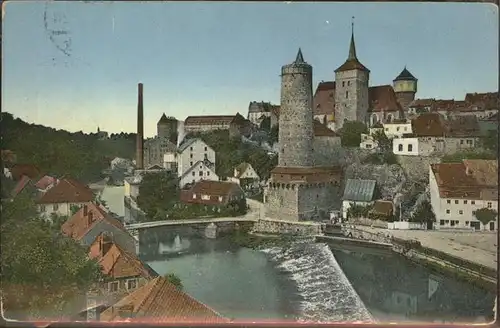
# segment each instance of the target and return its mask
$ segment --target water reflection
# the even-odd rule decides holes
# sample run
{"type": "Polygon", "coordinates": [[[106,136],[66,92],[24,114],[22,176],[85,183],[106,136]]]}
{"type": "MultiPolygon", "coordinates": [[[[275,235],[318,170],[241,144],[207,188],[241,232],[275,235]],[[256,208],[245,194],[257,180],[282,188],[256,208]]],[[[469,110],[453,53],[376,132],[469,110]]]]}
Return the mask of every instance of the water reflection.
{"type": "Polygon", "coordinates": [[[493,315],[492,309],[495,295],[478,287],[446,277],[431,273],[423,267],[413,264],[401,256],[387,251],[376,251],[350,246],[330,246],[339,264],[366,306],[375,317],[382,321],[388,320],[435,321],[470,322],[477,321],[490,321],[493,315]]]}

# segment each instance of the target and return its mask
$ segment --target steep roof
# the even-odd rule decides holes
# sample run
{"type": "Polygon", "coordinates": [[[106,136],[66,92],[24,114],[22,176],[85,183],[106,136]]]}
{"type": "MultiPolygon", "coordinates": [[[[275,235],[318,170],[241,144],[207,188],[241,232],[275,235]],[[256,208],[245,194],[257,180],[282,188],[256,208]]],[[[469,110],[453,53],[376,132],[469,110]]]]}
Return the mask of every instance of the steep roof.
{"type": "Polygon", "coordinates": [[[344,194],[342,199],[348,201],[361,201],[368,202],[373,200],[375,190],[376,182],[375,180],[350,179],[349,179],[348,179],[344,190],[344,194]]]}
{"type": "Polygon", "coordinates": [[[159,120],[157,124],[163,124],[167,123],[168,124],[174,121],[176,121],[177,120],[173,117],[167,117],[165,113],[163,113],[163,114],[159,120]]]}
{"type": "Polygon", "coordinates": [[[318,85],[314,95],[313,102],[313,108],[314,115],[326,115],[334,113],[335,103],[335,81],[321,81],[318,85]]]}
{"type": "Polygon", "coordinates": [[[390,85],[382,85],[380,86],[375,86],[368,88],[369,96],[370,112],[380,112],[382,111],[387,112],[401,111],[401,106],[398,101],[396,94],[392,86],[390,85]]]}
{"type": "Polygon", "coordinates": [[[178,152],[181,153],[196,142],[200,141],[206,145],[206,143],[200,138],[188,138],[190,139],[185,139],[183,143],[178,147],[178,152]]]}
{"type": "Polygon", "coordinates": [[[477,200],[498,200],[498,161],[492,160],[465,160],[461,163],[450,163],[432,164],[431,169],[435,177],[439,190],[440,198],[461,198],[477,200]]]}
{"type": "Polygon", "coordinates": [[[44,190],[51,185],[55,184],[59,181],[57,180],[59,179],[46,175],[40,179],[35,185],[35,187],[39,189],[44,190]]]}
{"type": "Polygon", "coordinates": [[[345,63],[335,70],[336,73],[341,71],[358,70],[369,72],[370,72],[358,59],[357,57],[355,43],[354,38],[354,34],[352,31],[351,37],[348,57],[345,63]]]}
{"type": "Polygon", "coordinates": [[[474,115],[468,115],[464,116],[460,116],[452,118],[443,122],[446,130],[446,136],[455,137],[478,137],[481,135],[481,131],[477,117],[474,115]]]}
{"type": "Polygon", "coordinates": [[[235,178],[240,178],[246,171],[251,165],[249,163],[243,162],[236,166],[234,170],[238,173],[235,176],[235,178]]]}
{"type": "Polygon", "coordinates": [[[419,137],[443,137],[446,131],[443,123],[441,115],[437,113],[426,113],[419,116],[412,120],[412,128],[413,134],[419,137]]]}
{"type": "Polygon", "coordinates": [[[406,65],[403,70],[401,72],[393,81],[417,81],[417,79],[407,70],[406,65]]]}
{"type": "Polygon", "coordinates": [[[14,180],[18,180],[22,178],[22,176],[26,176],[30,178],[31,179],[36,179],[40,174],[41,173],[39,169],[35,165],[31,164],[14,164],[10,169],[12,176],[14,180]]]}
{"type": "Polygon", "coordinates": [[[91,189],[87,186],[73,179],[69,178],[63,178],[53,187],[46,192],[41,197],[37,202],[41,204],[71,203],[81,203],[90,202],[94,199],[94,195],[91,189]]]}
{"type": "Polygon", "coordinates": [[[210,169],[215,175],[215,164],[211,162],[207,159],[203,160],[200,160],[196,162],[182,175],[180,179],[182,179],[185,177],[190,175],[192,171],[198,170],[197,169],[198,165],[203,165],[204,167],[210,169]]]}
{"type": "Polygon", "coordinates": [[[99,234],[91,245],[89,255],[92,259],[97,259],[101,267],[103,273],[108,276],[115,279],[140,276],[144,278],[149,279],[157,276],[147,267],[144,264],[137,256],[126,251],[112,241],[107,241],[110,245],[109,249],[103,249],[104,243],[106,242],[103,234],[99,234]]]}
{"type": "Polygon", "coordinates": [[[191,192],[197,194],[202,194],[216,196],[227,196],[232,190],[241,188],[238,184],[232,182],[220,181],[201,180],[192,187],[191,192]]]}
{"type": "Polygon", "coordinates": [[[107,212],[104,209],[92,202],[84,206],[61,226],[61,230],[63,234],[76,240],[82,239],[95,225],[103,220],[112,225],[113,225],[123,231],[128,233],[122,223],[114,218],[107,212]],[[85,215],[85,210],[88,213],[85,215]]]}
{"type": "Polygon", "coordinates": [[[23,175],[21,179],[17,182],[13,190],[12,191],[12,197],[15,197],[20,193],[26,188],[30,185],[33,187],[33,180],[32,180],[27,176],[23,175]]]}
{"type": "Polygon", "coordinates": [[[121,307],[129,307],[133,318],[131,321],[140,321],[141,319],[149,322],[170,323],[186,322],[201,323],[220,323],[228,321],[213,310],[186,294],[179,290],[164,277],[157,277],[128,295],[122,299],[117,303],[103,312],[100,317],[104,321],[117,321],[121,320],[118,309],[121,307]]]}

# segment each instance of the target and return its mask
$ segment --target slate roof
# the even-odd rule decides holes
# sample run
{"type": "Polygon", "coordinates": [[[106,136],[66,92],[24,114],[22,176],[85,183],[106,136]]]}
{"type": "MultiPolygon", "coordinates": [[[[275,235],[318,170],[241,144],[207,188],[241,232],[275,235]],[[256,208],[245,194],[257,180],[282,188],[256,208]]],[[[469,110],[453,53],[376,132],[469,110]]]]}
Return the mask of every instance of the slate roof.
{"type": "Polygon", "coordinates": [[[201,138],[191,138],[186,140],[179,146],[178,150],[180,154],[181,153],[196,142],[199,141],[200,141],[206,144],[201,138]]]}
{"type": "Polygon", "coordinates": [[[375,190],[376,182],[375,180],[350,179],[349,179],[348,178],[344,191],[343,200],[350,201],[363,201],[367,202],[373,200],[375,190]]]}
{"type": "Polygon", "coordinates": [[[190,322],[195,323],[221,323],[230,321],[203,304],[181,291],[168,281],[166,278],[159,276],[131,293],[122,299],[117,303],[103,312],[100,317],[102,321],[119,321],[127,318],[121,318],[119,309],[125,307],[129,309],[131,318],[130,321],[142,321],[164,323],[190,322]]]}
{"type": "Polygon", "coordinates": [[[417,81],[417,79],[407,70],[406,66],[405,66],[401,73],[393,80],[396,81],[417,81]]]}

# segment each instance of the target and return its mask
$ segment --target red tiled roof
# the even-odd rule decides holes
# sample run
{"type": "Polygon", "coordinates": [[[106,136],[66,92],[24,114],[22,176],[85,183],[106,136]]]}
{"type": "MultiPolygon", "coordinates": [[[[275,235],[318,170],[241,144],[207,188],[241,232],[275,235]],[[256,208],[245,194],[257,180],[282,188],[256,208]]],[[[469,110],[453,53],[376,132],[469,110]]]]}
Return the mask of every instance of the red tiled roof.
{"type": "Polygon", "coordinates": [[[12,196],[14,197],[18,195],[28,184],[31,180],[32,181],[28,176],[23,175],[22,177],[17,183],[12,192],[12,196]]]}
{"type": "Polygon", "coordinates": [[[432,164],[431,168],[439,188],[439,193],[441,198],[461,198],[477,200],[498,200],[498,187],[497,183],[498,175],[498,161],[476,160],[467,160],[461,163],[450,163],[432,164]],[[468,166],[471,171],[466,171],[468,166]]]}
{"type": "Polygon", "coordinates": [[[419,137],[443,137],[445,133],[445,128],[442,122],[441,116],[437,113],[425,113],[412,120],[412,128],[413,134],[419,137]]]}
{"type": "Polygon", "coordinates": [[[98,260],[104,274],[115,279],[140,276],[147,279],[153,278],[150,271],[146,268],[141,260],[134,254],[127,252],[110,240],[106,240],[106,236],[100,234],[91,245],[90,248],[89,256],[98,260]]]}
{"type": "Polygon", "coordinates": [[[85,205],[62,225],[61,230],[63,234],[76,240],[80,240],[99,222],[103,220],[111,224],[124,231],[126,231],[125,227],[117,220],[113,218],[105,211],[99,206],[91,202],[85,205]],[[84,215],[85,210],[87,210],[87,214],[84,215]]]}
{"type": "Polygon", "coordinates": [[[128,295],[122,299],[112,307],[104,311],[100,316],[102,321],[118,321],[122,320],[119,309],[126,306],[130,311],[133,317],[130,321],[142,321],[164,323],[192,322],[193,323],[221,323],[230,321],[221,316],[213,310],[184,293],[177,288],[164,277],[157,277],[128,295]]]}
{"type": "Polygon", "coordinates": [[[333,131],[323,124],[317,121],[318,120],[313,120],[314,135],[318,137],[325,136],[331,137],[335,137],[339,136],[338,134],[333,131]]]}
{"type": "Polygon", "coordinates": [[[44,190],[51,185],[55,184],[59,181],[57,180],[59,179],[46,175],[40,179],[35,185],[36,188],[39,189],[44,190]]]}
{"type": "Polygon", "coordinates": [[[325,81],[327,82],[321,81],[318,85],[314,95],[313,102],[313,109],[314,115],[333,115],[335,107],[335,81],[325,81]]]}
{"type": "Polygon", "coordinates": [[[387,112],[395,112],[401,110],[401,106],[398,101],[396,95],[392,86],[388,85],[383,85],[379,86],[374,86],[369,88],[369,96],[370,112],[380,112],[382,111],[387,112]]]}
{"type": "Polygon", "coordinates": [[[29,164],[14,164],[10,169],[12,176],[14,180],[18,180],[22,178],[22,176],[27,176],[31,179],[35,179],[40,175],[40,171],[35,165],[29,164]]]}
{"type": "Polygon", "coordinates": [[[227,197],[231,195],[231,193],[240,191],[238,192],[243,195],[243,192],[238,184],[231,182],[201,180],[194,185],[191,189],[187,190],[181,190],[180,196],[180,200],[184,203],[194,203],[208,205],[220,205],[225,203],[229,200],[227,197]],[[209,196],[209,199],[203,199],[202,196],[203,195],[209,196]],[[222,201],[219,201],[219,197],[222,197],[222,201]],[[193,198],[193,195],[196,195],[196,198],[193,198]]]}
{"type": "Polygon", "coordinates": [[[90,202],[94,199],[94,195],[90,188],[83,184],[73,179],[69,178],[64,178],[59,181],[59,183],[47,191],[37,202],[41,204],[69,203],[79,203],[90,202]]]}
{"type": "Polygon", "coordinates": [[[465,97],[465,102],[480,109],[486,110],[491,109],[499,109],[499,103],[498,92],[491,92],[489,93],[467,93],[465,97]]]}
{"type": "Polygon", "coordinates": [[[428,99],[416,99],[409,104],[409,107],[431,107],[431,108],[433,107],[436,100],[434,98],[430,98],[428,99]]]}

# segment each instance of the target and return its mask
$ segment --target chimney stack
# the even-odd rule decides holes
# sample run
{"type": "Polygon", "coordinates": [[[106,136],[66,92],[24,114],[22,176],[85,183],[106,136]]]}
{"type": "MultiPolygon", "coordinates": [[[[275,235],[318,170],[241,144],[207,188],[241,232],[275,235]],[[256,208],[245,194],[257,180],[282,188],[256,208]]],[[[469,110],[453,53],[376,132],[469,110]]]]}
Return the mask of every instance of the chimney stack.
{"type": "Polygon", "coordinates": [[[144,157],[143,150],[143,84],[139,82],[138,87],[138,92],[137,125],[137,129],[136,152],[136,169],[143,169],[143,155],[144,157]]]}

